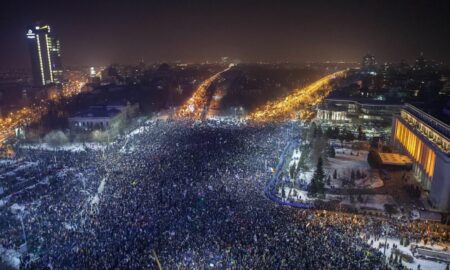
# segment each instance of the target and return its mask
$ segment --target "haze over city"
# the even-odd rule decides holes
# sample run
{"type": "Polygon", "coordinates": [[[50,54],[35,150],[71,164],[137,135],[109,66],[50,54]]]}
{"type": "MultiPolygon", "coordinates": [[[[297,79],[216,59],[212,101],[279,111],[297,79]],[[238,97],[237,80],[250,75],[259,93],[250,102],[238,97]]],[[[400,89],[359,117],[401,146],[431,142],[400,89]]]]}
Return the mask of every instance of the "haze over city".
{"type": "Polygon", "coordinates": [[[0,12],[0,55],[2,67],[26,67],[29,63],[27,56],[27,47],[22,41],[23,29],[36,21],[42,20],[53,25],[64,45],[66,65],[82,65],[91,66],[115,63],[135,63],[142,59],[148,62],[196,62],[213,61],[223,56],[238,58],[246,62],[266,61],[277,62],[359,61],[360,55],[371,53],[378,56],[380,61],[414,60],[418,52],[424,52],[429,58],[441,61],[449,61],[450,32],[449,21],[450,5],[448,1],[386,1],[381,4],[376,1],[262,1],[134,1],[125,4],[121,1],[8,1],[4,3],[0,12]]]}
{"type": "Polygon", "coordinates": [[[314,270],[320,269],[405,270],[450,270],[450,1],[172,1],[10,1],[0,6],[0,270],[156,269],[185,270],[197,269],[314,270]]]}

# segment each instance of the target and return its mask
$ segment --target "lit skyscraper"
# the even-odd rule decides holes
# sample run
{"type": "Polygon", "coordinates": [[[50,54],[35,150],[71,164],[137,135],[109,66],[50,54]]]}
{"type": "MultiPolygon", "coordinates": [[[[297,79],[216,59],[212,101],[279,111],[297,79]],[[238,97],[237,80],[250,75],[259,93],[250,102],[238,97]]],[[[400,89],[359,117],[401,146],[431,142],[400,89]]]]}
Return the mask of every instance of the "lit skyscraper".
{"type": "Polygon", "coordinates": [[[372,55],[368,54],[364,56],[362,62],[362,70],[368,72],[375,71],[377,63],[375,57],[372,55]]]}
{"type": "Polygon", "coordinates": [[[41,86],[53,83],[59,84],[62,80],[62,70],[60,48],[60,41],[52,34],[50,26],[46,24],[42,25],[37,23],[35,26],[29,27],[26,34],[30,47],[32,70],[34,85],[41,86]]]}

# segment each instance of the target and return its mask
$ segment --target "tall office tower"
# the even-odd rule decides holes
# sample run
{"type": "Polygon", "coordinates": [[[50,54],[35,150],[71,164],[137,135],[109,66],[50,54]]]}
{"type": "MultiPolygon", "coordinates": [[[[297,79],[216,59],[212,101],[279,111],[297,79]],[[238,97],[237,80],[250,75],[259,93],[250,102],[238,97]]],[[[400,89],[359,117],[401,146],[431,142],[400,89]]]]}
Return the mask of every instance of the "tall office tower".
{"type": "Polygon", "coordinates": [[[363,57],[362,64],[361,63],[362,70],[369,72],[371,71],[375,71],[377,63],[375,57],[372,55],[368,54],[363,57]]]}
{"type": "Polygon", "coordinates": [[[60,48],[60,42],[53,34],[49,25],[45,24],[37,24],[29,28],[26,35],[29,43],[30,49],[33,80],[35,86],[43,86],[52,83],[58,84],[62,82],[62,70],[60,48]]]}

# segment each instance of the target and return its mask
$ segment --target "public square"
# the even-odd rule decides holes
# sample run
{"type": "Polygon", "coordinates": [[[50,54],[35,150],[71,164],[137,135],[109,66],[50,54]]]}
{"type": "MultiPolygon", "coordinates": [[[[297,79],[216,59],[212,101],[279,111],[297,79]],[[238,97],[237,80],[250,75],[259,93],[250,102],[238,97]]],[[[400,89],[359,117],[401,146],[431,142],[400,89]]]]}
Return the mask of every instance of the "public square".
{"type": "Polygon", "coordinates": [[[192,122],[157,122],[147,123],[140,133],[120,139],[101,151],[90,150],[79,152],[61,151],[23,150],[12,163],[2,163],[2,177],[20,160],[32,161],[47,176],[24,190],[8,195],[2,199],[2,245],[8,248],[22,241],[22,229],[17,215],[22,215],[29,251],[37,256],[31,265],[50,265],[58,269],[77,269],[121,268],[146,269],[155,267],[155,255],[166,269],[195,269],[203,266],[207,269],[291,269],[296,266],[305,269],[327,268],[382,267],[380,254],[361,241],[354,242],[357,231],[346,230],[345,226],[311,224],[310,217],[314,212],[307,213],[279,206],[266,198],[262,190],[272,174],[265,166],[275,163],[286,141],[287,127],[282,125],[253,126],[214,123],[198,125],[192,122]],[[124,147],[131,150],[123,154],[124,147]]]}
{"type": "Polygon", "coordinates": [[[450,270],[450,49],[450,0],[281,1],[251,0],[184,0],[107,1],[27,0],[2,2],[0,10],[0,204],[0,270],[353,270],[450,270]]]}

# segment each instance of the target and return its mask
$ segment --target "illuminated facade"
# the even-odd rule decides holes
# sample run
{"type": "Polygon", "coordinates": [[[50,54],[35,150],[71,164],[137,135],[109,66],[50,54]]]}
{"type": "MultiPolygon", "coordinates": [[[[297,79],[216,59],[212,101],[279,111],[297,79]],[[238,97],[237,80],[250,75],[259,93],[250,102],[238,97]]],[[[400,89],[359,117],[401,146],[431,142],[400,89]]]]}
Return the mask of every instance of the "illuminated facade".
{"type": "Polygon", "coordinates": [[[363,99],[351,98],[346,99],[326,98],[317,108],[317,118],[324,121],[339,122],[350,122],[354,123],[361,122],[384,122],[388,126],[390,126],[390,120],[394,114],[399,114],[401,107],[399,104],[386,104],[386,102],[363,99]]]}
{"type": "Polygon", "coordinates": [[[39,86],[43,86],[52,83],[58,84],[62,82],[62,71],[60,47],[60,42],[52,33],[49,25],[42,25],[38,24],[28,28],[26,36],[29,43],[31,58],[32,72],[34,85],[39,86]]]}
{"type": "Polygon", "coordinates": [[[319,119],[323,121],[334,121],[338,122],[339,121],[346,122],[350,122],[350,120],[347,116],[347,110],[331,109],[321,106],[317,109],[317,119],[319,119]]]}
{"type": "Polygon", "coordinates": [[[401,112],[399,116],[394,117],[393,123],[392,138],[394,145],[398,147],[411,157],[414,163],[413,168],[415,176],[422,188],[429,192],[428,199],[432,206],[444,211],[450,211],[450,126],[411,105],[407,104],[401,112]]]}

